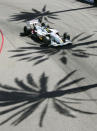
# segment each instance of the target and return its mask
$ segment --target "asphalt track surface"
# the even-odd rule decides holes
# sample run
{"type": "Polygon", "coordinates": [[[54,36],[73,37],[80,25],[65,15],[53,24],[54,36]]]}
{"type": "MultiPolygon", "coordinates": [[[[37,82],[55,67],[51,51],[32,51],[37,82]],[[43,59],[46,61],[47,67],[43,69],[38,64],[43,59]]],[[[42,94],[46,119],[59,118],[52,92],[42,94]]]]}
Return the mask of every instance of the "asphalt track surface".
{"type": "MultiPolygon", "coordinates": [[[[78,2],[74,0],[48,0],[18,0],[14,1],[10,0],[0,0],[0,30],[2,30],[4,37],[4,44],[2,50],[0,54],[0,126],[0,130],[7,131],[26,130],[41,131],[54,131],[52,130],[61,131],[96,131],[97,129],[97,68],[97,8],[87,4],[78,2]],[[71,39],[73,43],[73,46],[66,49],[64,48],[61,49],[47,48],[40,47],[40,43],[31,39],[32,38],[23,36],[23,26],[25,25],[25,21],[40,17],[44,22],[46,21],[50,26],[59,30],[60,34],[67,32],[71,35],[71,39]]],[[[0,35],[0,42],[2,41],[0,35]]]]}

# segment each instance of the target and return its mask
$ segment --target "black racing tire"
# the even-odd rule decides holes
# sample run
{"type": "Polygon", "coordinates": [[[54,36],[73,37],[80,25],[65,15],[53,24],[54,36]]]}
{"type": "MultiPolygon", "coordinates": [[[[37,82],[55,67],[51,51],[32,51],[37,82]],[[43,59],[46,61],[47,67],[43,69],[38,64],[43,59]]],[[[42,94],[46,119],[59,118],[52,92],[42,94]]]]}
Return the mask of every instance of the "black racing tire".
{"type": "Polygon", "coordinates": [[[67,39],[70,40],[70,35],[67,35],[67,39]]]}
{"type": "Polygon", "coordinates": [[[70,40],[70,35],[65,32],[63,35],[63,38],[62,38],[65,43],[66,38],[67,39],[70,40]]]}
{"type": "Polygon", "coordinates": [[[26,36],[28,34],[28,30],[26,26],[24,26],[24,32],[26,36]]]}
{"type": "Polygon", "coordinates": [[[31,34],[31,29],[27,29],[26,25],[25,27],[24,25],[24,34],[27,35],[31,34]]]}

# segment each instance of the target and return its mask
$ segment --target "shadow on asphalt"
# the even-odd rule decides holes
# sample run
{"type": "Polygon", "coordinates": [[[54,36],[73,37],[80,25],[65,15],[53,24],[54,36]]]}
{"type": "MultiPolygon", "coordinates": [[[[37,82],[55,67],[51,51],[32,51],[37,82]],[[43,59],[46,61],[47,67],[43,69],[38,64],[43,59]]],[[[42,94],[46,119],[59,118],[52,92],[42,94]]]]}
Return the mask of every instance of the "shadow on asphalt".
{"type": "MultiPolygon", "coordinates": [[[[85,33],[80,33],[82,34],[79,34],[72,39],[72,41],[74,44],[73,46],[58,48],[57,49],[55,48],[41,47],[39,41],[35,40],[33,40],[39,44],[30,43],[26,43],[30,46],[20,47],[15,50],[9,51],[11,52],[18,53],[16,54],[11,56],[11,58],[15,57],[19,58],[18,61],[20,61],[24,60],[28,62],[29,62],[33,61],[35,66],[36,65],[39,64],[49,59],[49,57],[53,55],[58,54],[61,56],[60,60],[63,64],[67,64],[68,61],[67,54],[66,50],[70,50],[68,51],[74,56],[81,58],[88,58],[90,56],[96,56],[96,54],[92,54],[87,52],[87,48],[84,48],[84,46],[94,44],[97,42],[97,40],[92,41],[82,42],[80,41],[89,40],[87,39],[93,36],[93,34],[84,37],[80,39],[80,36],[84,34],[85,33]],[[75,42],[79,37],[79,40],[77,44],[75,44],[75,42]],[[85,49],[75,49],[78,47],[82,47],[85,49]],[[36,53],[36,57],[35,55],[36,53]]],[[[75,11],[88,9],[93,8],[94,8],[94,6],[78,8],[65,10],[53,11],[47,10],[47,5],[44,5],[41,11],[40,11],[36,9],[32,8],[32,12],[21,12],[18,14],[12,15],[10,19],[12,21],[25,21],[23,22],[33,19],[37,18],[41,21],[39,22],[45,21],[51,23],[53,23],[48,19],[53,19],[57,20],[58,18],[58,14],[62,13],[75,11]]],[[[21,35],[22,37],[26,37],[25,36],[22,32],[21,35]]]]}
{"type": "Polygon", "coordinates": [[[48,19],[52,19],[55,20],[53,19],[58,20],[59,19],[58,16],[58,14],[68,12],[76,11],[80,10],[84,10],[94,8],[94,6],[86,7],[71,9],[65,10],[53,11],[47,10],[47,6],[45,5],[44,5],[41,11],[40,11],[36,9],[32,8],[32,12],[28,12],[24,11],[19,13],[20,14],[15,14],[10,17],[10,21],[25,21],[23,22],[27,21],[37,18],[41,21],[39,22],[45,21],[49,23],[54,23],[52,22],[48,19]]]}
{"type": "Polygon", "coordinates": [[[49,19],[53,19],[57,20],[58,19],[56,14],[51,12],[45,8],[48,8],[46,7],[48,6],[44,5],[41,11],[40,11],[36,9],[32,8],[32,12],[21,12],[18,14],[12,15],[10,19],[12,21],[25,21],[23,22],[27,21],[37,18],[41,21],[39,22],[45,21],[49,23],[53,23],[50,21],[49,20],[49,19]]]}
{"type": "Polygon", "coordinates": [[[41,111],[39,123],[39,126],[42,127],[43,125],[43,121],[47,113],[47,109],[49,108],[49,101],[52,101],[53,107],[55,110],[56,111],[60,114],[68,117],[75,118],[77,117],[76,114],[75,115],[76,112],[81,114],[90,115],[96,114],[97,113],[82,110],[77,108],[76,107],[77,104],[80,104],[81,107],[82,102],[97,101],[96,99],[88,100],[90,99],[76,98],[72,97],[71,99],[70,94],[75,95],[78,93],[82,93],[86,91],[97,87],[97,84],[87,85],[78,87],[70,88],[70,86],[74,85],[80,82],[86,78],[79,78],[75,80],[72,80],[68,82],[68,79],[72,76],[73,76],[76,71],[77,70],[74,70],[58,81],[55,86],[53,91],[48,91],[48,79],[49,77],[44,73],[42,73],[39,79],[39,86],[34,80],[31,74],[28,74],[26,77],[27,82],[25,82],[22,80],[20,80],[17,78],[14,80],[17,87],[17,88],[9,86],[10,85],[4,85],[0,83],[0,107],[4,107],[2,111],[0,111],[0,116],[3,117],[3,115],[6,115],[6,119],[1,121],[0,125],[2,125],[8,122],[9,121],[11,121],[11,124],[15,126],[19,124],[24,120],[26,119],[38,109],[39,109],[41,104],[44,105],[43,102],[45,102],[45,106],[41,109],[40,108],[41,111]],[[72,111],[75,112],[75,113],[72,113],[72,111]],[[11,113],[12,111],[13,113],[13,114],[11,113]],[[10,117],[9,115],[7,114],[10,114],[10,117]],[[65,96],[66,94],[66,98],[65,96]]]}
{"type": "Polygon", "coordinates": [[[11,58],[18,58],[18,61],[20,61],[33,62],[33,65],[36,65],[46,61],[52,56],[58,54],[60,56],[60,60],[63,64],[67,64],[69,58],[67,57],[68,55],[68,51],[72,56],[82,58],[87,58],[91,56],[97,56],[97,54],[95,54],[89,53],[89,49],[93,49],[93,50],[97,48],[97,40],[94,40],[90,41],[89,38],[91,38],[94,34],[87,35],[83,32],[84,33],[77,34],[77,35],[73,37],[71,41],[72,41],[73,45],[69,45],[62,47],[57,47],[59,48],[53,47],[44,47],[40,45],[42,44],[38,42],[40,41],[34,40],[34,41],[38,43],[26,43],[26,44],[24,47],[20,47],[15,50],[10,50],[9,52],[13,53],[15,54],[10,57],[11,58]]]}

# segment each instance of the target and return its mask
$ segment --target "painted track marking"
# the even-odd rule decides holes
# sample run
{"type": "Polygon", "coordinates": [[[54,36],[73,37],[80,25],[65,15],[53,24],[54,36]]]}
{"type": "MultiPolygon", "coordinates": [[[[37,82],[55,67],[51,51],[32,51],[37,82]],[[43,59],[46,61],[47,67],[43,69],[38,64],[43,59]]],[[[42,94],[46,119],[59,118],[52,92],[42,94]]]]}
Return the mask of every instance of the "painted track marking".
{"type": "Polygon", "coordinates": [[[0,30],[1,36],[2,41],[0,47],[0,54],[1,52],[3,47],[4,41],[4,37],[2,31],[3,30],[0,30]]]}

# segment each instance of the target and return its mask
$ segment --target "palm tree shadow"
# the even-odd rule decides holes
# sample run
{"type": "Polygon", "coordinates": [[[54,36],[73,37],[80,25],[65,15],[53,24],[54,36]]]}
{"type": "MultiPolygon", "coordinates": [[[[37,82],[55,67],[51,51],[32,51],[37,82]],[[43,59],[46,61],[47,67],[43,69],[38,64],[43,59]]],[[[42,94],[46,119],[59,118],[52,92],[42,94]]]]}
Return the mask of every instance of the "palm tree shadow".
{"type": "Polygon", "coordinates": [[[12,21],[21,21],[25,22],[33,19],[37,19],[36,18],[40,20],[40,22],[45,21],[49,23],[53,23],[50,21],[49,20],[49,19],[53,19],[57,20],[58,19],[56,14],[52,13],[48,10],[47,9],[47,5],[44,5],[41,11],[40,11],[36,9],[32,8],[32,12],[21,12],[18,14],[12,15],[10,19],[12,21]]]}
{"type": "Polygon", "coordinates": [[[27,79],[27,83],[25,84],[23,80],[19,80],[18,78],[15,78],[15,82],[18,88],[12,87],[8,85],[4,85],[0,83],[0,107],[3,107],[3,109],[0,113],[1,116],[9,114],[11,114],[10,116],[0,123],[1,126],[9,121],[13,121],[10,123],[15,126],[16,126],[26,119],[38,109],[40,105],[41,104],[45,101],[46,102],[45,106],[42,110],[41,114],[40,115],[39,126],[42,127],[43,125],[43,121],[47,112],[47,110],[49,106],[49,101],[52,100],[54,109],[59,113],[62,115],[68,116],[69,117],[76,118],[76,115],[72,114],[71,110],[72,111],[77,112],[81,114],[92,115],[97,113],[81,110],[76,108],[76,106],[74,107],[71,106],[73,105],[80,104],[83,102],[88,101],[93,101],[95,100],[71,98],[70,97],[66,98],[63,96],[67,95],[66,96],[71,94],[76,95],[77,93],[81,93],[86,91],[97,87],[97,84],[87,85],[78,87],[70,88],[69,89],[67,88],[78,83],[84,79],[85,78],[81,78],[74,80],[70,80],[72,81],[68,82],[69,78],[77,71],[72,71],[66,76],[58,81],[55,86],[53,91],[48,91],[48,78],[43,72],[39,79],[39,86],[34,80],[31,74],[28,74],[26,78],[27,79]],[[60,100],[60,98],[63,98],[63,100],[60,100]],[[14,111],[13,115],[11,112],[13,112],[14,111]]]}
{"type": "Polygon", "coordinates": [[[32,12],[29,12],[23,11],[18,14],[15,14],[10,17],[10,20],[13,21],[24,21],[22,22],[28,21],[33,19],[37,19],[36,18],[40,20],[40,22],[45,21],[49,23],[54,23],[48,20],[50,19],[55,20],[56,20],[60,19],[56,16],[59,16],[57,14],[68,12],[76,11],[80,10],[84,10],[92,8],[95,8],[93,6],[89,7],[87,7],[72,9],[65,10],[53,11],[47,10],[47,5],[44,5],[41,11],[36,9],[32,8],[32,12]]]}
{"type": "Polygon", "coordinates": [[[93,40],[91,41],[89,40],[94,34],[87,35],[86,36],[84,32],[82,33],[81,33],[73,37],[71,41],[72,41],[73,45],[69,45],[62,47],[50,47],[40,46],[43,44],[38,41],[33,39],[33,40],[38,43],[37,44],[33,43],[26,43],[30,46],[20,47],[15,50],[8,51],[16,54],[14,55],[12,55],[11,58],[18,58],[18,61],[24,61],[29,62],[33,61],[34,63],[34,65],[36,65],[46,61],[53,55],[59,54],[60,56],[60,60],[63,64],[67,64],[68,60],[68,52],[73,56],[81,58],[89,58],[91,56],[97,56],[97,54],[89,53],[90,52],[86,50],[89,49],[96,49],[97,47],[95,44],[97,43],[97,40],[93,40]]]}
{"type": "Polygon", "coordinates": [[[92,49],[96,48],[95,44],[97,43],[97,40],[93,40],[91,41],[87,39],[93,38],[91,37],[95,34],[91,34],[83,37],[83,35],[85,35],[84,31],[83,33],[81,33],[72,38],[72,43],[76,43],[72,45],[68,47],[69,46],[65,47],[70,51],[72,55],[80,58],[88,58],[90,56],[97,56],[97,54],[94,54],[87,52],[87,48],[91,48],[92,49]],[[91,44],[92,46],[93,47],[90,46],[91,44]],[[77,44],[76,42],[77,40],[77,44]]]}
{"type": "MultiPolygon", "coordinates": [[[[15,50],[11,50],[8,52],[16,53],[16,54],[11,56],[11,58],[19,58],[18,61],[23,61],[32,62],[33,60],[35,66],[36,65],[37,65],[48,60],[50,56],[60,53],[61,50],[64,50],[62,48],[58,48],[50,47],[40,46],[43,44],[39,43],[36,44],[32,43],[26,43],[30,46],[20,47],[15,50]]],[[[63,54],[64,56],[65,58],[65,53],[63,54]]],[[[37,40],[36,42],[38,42],[37,40]]]]}

